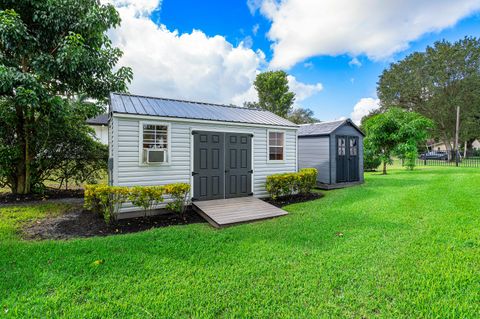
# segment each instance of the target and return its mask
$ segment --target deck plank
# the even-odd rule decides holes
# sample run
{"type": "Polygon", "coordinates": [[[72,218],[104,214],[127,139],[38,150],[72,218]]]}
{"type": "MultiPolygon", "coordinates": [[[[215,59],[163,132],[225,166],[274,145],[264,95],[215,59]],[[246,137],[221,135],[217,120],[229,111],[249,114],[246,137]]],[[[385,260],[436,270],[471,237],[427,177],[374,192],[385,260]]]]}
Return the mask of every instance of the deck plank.
{"type": "Polygon", "coordinates": [[[272,218],[287,215],[287,212],[279,208],[254,197],[241,197],[239,198],[221,199],[195,202],[193,203],[194,209],[212,225],[217,228],[242,223],[272,218]]]}

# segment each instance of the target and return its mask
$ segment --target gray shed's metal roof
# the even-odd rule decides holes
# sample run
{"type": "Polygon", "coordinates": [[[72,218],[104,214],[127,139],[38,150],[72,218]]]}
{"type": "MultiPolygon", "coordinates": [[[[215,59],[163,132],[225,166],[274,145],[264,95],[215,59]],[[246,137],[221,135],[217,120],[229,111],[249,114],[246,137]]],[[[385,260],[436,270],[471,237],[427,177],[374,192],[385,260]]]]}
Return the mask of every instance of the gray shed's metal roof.
{"type": "Polygon", "coordinates": [[[108,123],[108,114],[101,114],[96,117],[88,119],[87,119],[86,123],[90,125],[107,125],[108,123]]]}
{"type": "Polygon", "coordinates": [[[307,136],[315,136],[328,135],[332,133],[337,129],[343,125],[348,124],[352,126],[357,130],[363,135],[364,135],[362,131],[349,119],[343,119],[345,120],[340,120],[308,124],[301,125],[298,131],[298,137],[307,136]]]}
{"type": "Polygon", "coordinates": [[[150,97],[118,93],[111,93],[110,98],[110,112],[117,113],[143,115],[166,117],[217,121],[256,124],[278,126],[298,127],[297,125],[287,120],[268,111],[263,110],[217,104],[150,97]]]}

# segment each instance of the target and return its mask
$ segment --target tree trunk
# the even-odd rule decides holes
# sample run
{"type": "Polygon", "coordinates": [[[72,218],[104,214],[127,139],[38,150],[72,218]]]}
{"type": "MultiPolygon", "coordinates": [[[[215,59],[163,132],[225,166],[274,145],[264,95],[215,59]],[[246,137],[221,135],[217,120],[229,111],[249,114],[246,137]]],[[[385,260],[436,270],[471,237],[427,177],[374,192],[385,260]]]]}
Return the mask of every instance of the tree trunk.
{"type": "MultiPolygon", "coordinates": [[[[35,122],[34,110],[31,108],[29,113],[29,105],[20,105],[16,103],[15,108],[17,120],[16,129],[16,133],[20,150],[20,158],[18,161],[12,180],[12,192],[16,194],[29,194],[31,191],[31,183],[32,185],[31,176],[31,164],[35,156],[35,152],[32,143],[35,130],[34,126],[35,122]]],[[[21,65],[23,73],[29,73],[29,62],[25,56],[21,61],[21,65]]]]}
{"type": "Polygon", "coordinates": [[[32,158],[33,158],[31,153],[29,139],[28,124],[24,115],[22,107],[17,105],[16,108],[17,122],[16,131],[18,140],[18,144],[20,148],[21,152],[20,158],[17,164],[16,168],[15,177],[15,181],[12,185],[12,193],[17,194],[29,194],[31,190],[31,173],[30,166],[32,158]]]}
{"type": "Polygon", "coordinates": [[[385,161],[383,161],[383,169],[382,174],[385,175],[387,174],[387,162],[385,161]]]}
{"type": "Polygon", "coordinates": [[[466,140],[464,143],[464,156],[462,157],[466,158],[467,156],[467,149],[468,145],[466,140]]]}
{"type": "Polygon", "coordinates": [[[452,161],[453,157],[452,156],[453,154],[452,149],[452,145],[450,139],[449,139],[445,137],[442,140],[445,146],[447,151],[448,161],[452,161]]]}

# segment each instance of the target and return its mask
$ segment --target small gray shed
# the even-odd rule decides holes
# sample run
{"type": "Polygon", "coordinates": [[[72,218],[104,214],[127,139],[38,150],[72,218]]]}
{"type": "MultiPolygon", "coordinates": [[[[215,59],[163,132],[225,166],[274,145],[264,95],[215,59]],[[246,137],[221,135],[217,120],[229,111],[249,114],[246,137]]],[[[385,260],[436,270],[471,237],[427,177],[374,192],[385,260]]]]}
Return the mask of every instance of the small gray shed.
{"type": "Polygon", "coordinates": [[[364,182],[363,165],[363,140],[364,134],[350,119],[301,125],[298,134],[298,154],[299,168],[315,167],[318,171],[317,180],[318,187],[328,189],[337,188],[364,182]]]}

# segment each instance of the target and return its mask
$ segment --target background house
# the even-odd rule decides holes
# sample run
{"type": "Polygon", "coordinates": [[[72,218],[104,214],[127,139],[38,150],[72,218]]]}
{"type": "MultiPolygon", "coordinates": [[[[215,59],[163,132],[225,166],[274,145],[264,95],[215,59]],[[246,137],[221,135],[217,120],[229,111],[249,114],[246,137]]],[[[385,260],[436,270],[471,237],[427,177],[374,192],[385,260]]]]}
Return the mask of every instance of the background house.
{"type": "Polygon", "coordinates": [[[89,119],[86,121],[89,126],[95,131],[95,137],[102,143],[106,145],[108,145],[108,114],[102,114],[94,118],[89,119]]]}
{"type": "MultiPolygon", "coordinates": [[[[447,148],[445,143],[441,142],[436,142],[433,140],[431,140],[427,142],[427,146],[429,150],[434,151],[447,151],[447,148]]],[[[480,141],[477,139],[475,139],[472,143],[472,149],[476,150],[480,150],[480,141]]],[[[463,150],[463,144],[462,144],[460,146],[463,150]]],[[[451,145],[451,149],[453,149],[453,145],[451,145]]]]}
{"type": "Polygon", "coordinates": [[[480,142],[477,138],[472,144],[472,148],[478,150],[480,150],[480,142]]]}

